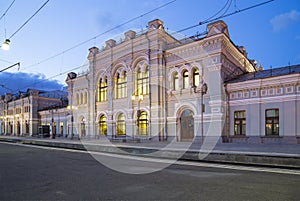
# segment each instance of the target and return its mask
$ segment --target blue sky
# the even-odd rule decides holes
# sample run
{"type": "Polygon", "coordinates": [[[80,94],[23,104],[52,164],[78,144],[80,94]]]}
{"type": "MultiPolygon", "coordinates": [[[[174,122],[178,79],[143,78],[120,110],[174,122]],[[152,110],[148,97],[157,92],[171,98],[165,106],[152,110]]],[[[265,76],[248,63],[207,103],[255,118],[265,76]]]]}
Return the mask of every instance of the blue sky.
{"type": "MultiPolygon", "coordinates": [[[[226,4],[227,0],[177,0],[162,8],[108,33],[98,37],[74,49],[44,62],[40,62],[50,57],[60,53],[80,43],[96,36],[111,28],[160,6],[172,0],[114,0],[110,1],[98,0],[50,0],[46,6],[11,39],[11,47],[9,51],[0,50],[0,70],[14,63],[21,62],[21,69],[13,68],[6,72],[10,73],[10,80],[1,79],[4,74],[0,74],[0,84],[11,87],[15,90],[25,88],[18,81],[22,77],[32,79],[34,83],[37,78],[52,78],[55,88],[58,82],[65,85],[66,72],[84,64],[90,47],[95,46],[101,48],[105,41],[130,29],[142,30],[146,28],[148,21],[158,18],[164,21],[166,29],[176,31],[196,24],[212,16],[226,4]],[[29,74],[38,74],[35,77],[29,74]],[[23,74],[19,76],[18,72],[23,74]]],[[[296,64],[300,64],[300,0],[276,0],[272,2],[222,19],[228,24],[230,37],[235,44],[245,46],[250,59],[256,59],[265,69],[278,67],[296,64]]],[[[46,0],[16,0],[11,8],[0,22],[0,42],[14,33],[46,0]]],[[[232,4],[228,10],[229,13],[263,2],[265,0],[232,0],[232,4]]],[[[189,36],[206,30],[206,24],[181,33],[189,36]]],[[[13,0],[0,0],[0,17],[5,11],[13,0]]]]}

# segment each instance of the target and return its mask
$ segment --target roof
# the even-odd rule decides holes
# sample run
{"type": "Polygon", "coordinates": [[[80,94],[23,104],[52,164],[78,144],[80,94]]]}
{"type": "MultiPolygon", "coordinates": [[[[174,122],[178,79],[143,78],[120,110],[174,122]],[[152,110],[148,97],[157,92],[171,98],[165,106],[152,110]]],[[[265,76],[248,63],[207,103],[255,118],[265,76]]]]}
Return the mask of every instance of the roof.
{"type": "Polygon", "coordinates": [[[286,75],[298,73],[300,73],[300,64],[296,65],[277,68],[270,69],[254,72],[248,72],[238,77],[228,81],[225,83],[234,83],[247,81],[252,80],[263,79],[272,77],[276,77],[286,75]]]}

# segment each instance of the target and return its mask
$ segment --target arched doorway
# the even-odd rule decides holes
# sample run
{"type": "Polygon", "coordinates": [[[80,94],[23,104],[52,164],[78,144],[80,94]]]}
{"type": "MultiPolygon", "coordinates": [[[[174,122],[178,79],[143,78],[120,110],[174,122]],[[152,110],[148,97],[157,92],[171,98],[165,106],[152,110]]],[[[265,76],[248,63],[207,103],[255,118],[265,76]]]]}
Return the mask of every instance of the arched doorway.
{"type": "Polygon", "coordinates": [[[182,112],[180,118],[179,123],[180,141],[193,141],[194,137],[194,120],[193,115],[194,115],[192,111],[188,109],[182,112]]]}
{"type": "Polygon", "coordinates": [[[86,135],[86,122],[84,117],[82,117],[80,123],[80,137],[85,137],[86,135]]]}

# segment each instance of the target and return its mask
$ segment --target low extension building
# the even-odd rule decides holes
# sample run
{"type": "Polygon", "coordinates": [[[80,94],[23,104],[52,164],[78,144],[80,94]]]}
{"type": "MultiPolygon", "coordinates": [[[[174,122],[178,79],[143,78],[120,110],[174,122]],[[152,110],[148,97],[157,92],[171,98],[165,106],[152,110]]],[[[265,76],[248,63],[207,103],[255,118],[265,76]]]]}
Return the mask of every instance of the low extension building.
{"type": "Polygon", "coordinates": [[[29,89],[25,92],[20,92],[17,94],[6,94],[0,97],[0,133],[4,135],[29,136],[39,135],[39,127],[43,125],[48,125],[50,133],[48,134],[56,133],[67,134],[67,112],[66,108],[67,104],[67,93],[63,91],[42,91],[33,89],[29,89]],[[64,111],[59,113],[61,118],[57,118],[58,109],[64,111]],[[50,121],[48,114],[50,110],[50,121]],[[48,110],[45,115],[45,109],[48,110]]]}

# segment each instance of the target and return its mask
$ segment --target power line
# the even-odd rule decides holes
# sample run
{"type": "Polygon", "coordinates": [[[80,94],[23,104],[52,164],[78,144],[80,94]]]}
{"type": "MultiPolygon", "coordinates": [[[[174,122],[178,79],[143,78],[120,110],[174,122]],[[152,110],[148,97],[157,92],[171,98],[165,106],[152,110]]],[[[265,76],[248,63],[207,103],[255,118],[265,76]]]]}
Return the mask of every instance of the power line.
{"type": "Polygon", "coordinates": [[[14,4],[15,0],[12,1],[12,2],[7,9],[0,18],[0,22],[4,16],[5,16],[8,11],[12,6],[14,4]]]}
{"type": "MultiPolygon", "coordinates": [[[[269,0],[243,9],[224,15],[223,13],[223,15],[212,19],[208,18],[210,20],[206,20],[195,25],[187,27],[178,31],[174,32],[175,33],[182,32],[192,28],[194,28],[201,25],[215,21],[219,19],[233,15],[238,13],[241,12],[257,7],[271,2],[275,0],[269,0]]],[[[99,36],[126,24],[140,17],[146,15],[144,14],[137,17],[133,18],[130,20],[129,20],[126,22],[116,26],[90,39],[80,43],[60,53],[41,61],[44,62],[60,55],[66,52],[66,51],[70,51],[70,50],[79,46],[95,38],[99,37],[99,36]]],[[[52,76],[44,80],[36,82],[32,84],[25,87],[21,88],[15,91],[19,91],[20,89],[24,89],[30,86],[35,85],[62,75],[78,69],[86,65],[82,65],[75,68],[69,70],[52,76]]],[[[165,5],[167,5],[176,1],[177,0],[174,0],[170,2],[159,7],[167,6],[165,5]]],[[[201,35],[206,33],[208,32],[202,32],[204,33],[200,33],[201,35]]],[[[153,9],[152,12],[155,10],[159,9],[157,8],[158,9],[153,9]]],[[[42,62],[36,64],[36,65],[40,64],[42,62]]],[[[146,13],[149,14],[150,11],[146,13]]],[[[228,10],[228,9],[229,8],[225,9],[228,10]]]]}
{"type": "Polygon", "coordinates": [[[164,4],[153,9],[138,16],[128,20],[107,30],[91,38],[77,44],[69,48],[64,50],[61,52],[49,57],[42,60],[36,63],[23,68],[24,70],[29,68],[40,64],[50,60],[59,56],[74,49],[87,43],[103,35],[108,33],[125,25],[129,23],[145,16],[162,8],[168,6],[168,5],[173,3],[178,0],[173,0],[164,4]]]}
{"type": "Polygon", "coordinates": [[[8,39],[10,39],[24,27],[37,13],[51,0],[47,0],[33,15],[26,21],[25,20],[25,24],[24,22],[23,25],[14,32],[8,39]]]}
{"type": "Polygon", "coordinates": [[[18,65],[18,68],[20,68],[20,62],[17,63],[12,65],[1,70],[0,71],[1,72],[3,72],[13,67],[18,65]]]}

